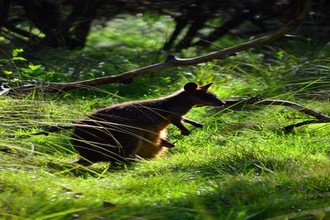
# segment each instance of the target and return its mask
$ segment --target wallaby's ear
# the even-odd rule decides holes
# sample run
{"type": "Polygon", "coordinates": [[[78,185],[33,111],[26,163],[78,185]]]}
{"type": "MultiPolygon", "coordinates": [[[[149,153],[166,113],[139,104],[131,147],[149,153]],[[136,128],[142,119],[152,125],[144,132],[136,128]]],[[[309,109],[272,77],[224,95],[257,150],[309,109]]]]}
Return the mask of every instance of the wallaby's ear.
{"type": "Polygon", "coordinates": [[[190,92],[196,90],[198,86],[196,83],[192,82],[189,82],[184,85],[184,90],[190,92]]]}
{"type": "Polygon", "coordinates": [[[203,86],[199,86],[200,89],[205,91],[209,90],[207,89],[214,83],[209,83],[203,86]]]}

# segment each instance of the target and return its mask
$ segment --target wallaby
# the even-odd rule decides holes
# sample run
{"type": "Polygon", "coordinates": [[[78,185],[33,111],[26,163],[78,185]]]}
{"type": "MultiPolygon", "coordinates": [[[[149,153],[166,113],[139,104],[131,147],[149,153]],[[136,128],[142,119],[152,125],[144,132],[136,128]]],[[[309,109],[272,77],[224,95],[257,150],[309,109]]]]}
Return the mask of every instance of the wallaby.
{"type": "Polygon", "coordinates": [[[221,106],[226,104],[207,90],[213,83],[198,87],[197,83],[189,82],[180,90],[169,96],[156,99],[127,102],[112,105],[96,112],[74,125],[74,130],[71,138],[71,142],[81,157],[77,162],[84,165],[89,165],[96,162],[128,162],[132,159],[138,157],[146,159],[151,159],[164,152],[168,148],[175,146],[166,140],[167,126],[173,124],[180,129],[182,135],[189,135],[190,131],[184,126],[183,122],[188,123],[196,127],[202,127],[202,124],[183,117],[187,112],[195,106],[221,106]]]}

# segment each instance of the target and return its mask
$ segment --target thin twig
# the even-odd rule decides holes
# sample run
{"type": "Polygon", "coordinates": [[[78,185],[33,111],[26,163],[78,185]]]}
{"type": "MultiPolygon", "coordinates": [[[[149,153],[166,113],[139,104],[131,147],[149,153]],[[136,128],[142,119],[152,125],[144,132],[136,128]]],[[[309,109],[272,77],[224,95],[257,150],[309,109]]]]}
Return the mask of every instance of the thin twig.
{"type": "Polygon", "coordinates": [[[282,129],[286,132],[291,132],[294,128],[309,124],[316,123],[329,123],[330,121],[330,116],[320,113],[314,110],[293,102],[282,100],[276,100],[264,99],[260,97],[256,96],[249,99],[237,100],[225,100],[226,104],[221,108],[234,109],[241,109],[247,105],[277,105],[289,107],[298,110],[298,111],[303,113],[314,117],[316,119],[310,120],[309,120],[287,126],[282,129]]]}

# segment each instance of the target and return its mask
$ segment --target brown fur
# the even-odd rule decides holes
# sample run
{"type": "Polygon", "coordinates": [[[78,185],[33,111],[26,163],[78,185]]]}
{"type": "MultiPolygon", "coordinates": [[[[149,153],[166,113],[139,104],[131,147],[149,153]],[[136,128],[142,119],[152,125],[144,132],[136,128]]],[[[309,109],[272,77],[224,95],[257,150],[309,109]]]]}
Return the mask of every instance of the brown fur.
{"type": "Polygon", "coordinates": [[[183,89],[169,96],[157,99],[120,103],[97,111],[83,120],[75,127],[71,140],[72,144],[81,156],[79,163],[86,164],[103,161],[116,162],[127,162],[136,156],[147,159],[151,159],[164,152],[168,147],[174,147],[174,145],[165,140],[167,125],[173,124],[180,129],[183,135],[189,135],[190,133],[187,128],[183,125],[183,121],[197,127],[202,127],[202,124],[182,117],[194,106],[220,106],[224,104],[221,100],[217,99],[215,95],[207,91],[211,84],[200,86],[191,82],[185,85],[183,89]]]}

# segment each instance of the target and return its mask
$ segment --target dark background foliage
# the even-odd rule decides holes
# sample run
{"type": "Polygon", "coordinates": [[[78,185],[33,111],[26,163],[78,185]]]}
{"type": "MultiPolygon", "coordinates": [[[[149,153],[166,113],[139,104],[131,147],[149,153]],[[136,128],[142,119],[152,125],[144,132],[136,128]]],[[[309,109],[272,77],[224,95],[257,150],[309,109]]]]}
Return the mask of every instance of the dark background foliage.
{"type": "MultiPolygon", "coordinates": [[[[41,47],[65,48],[70,49],[81,48],[85,46],[87,36],[93,24],[105,24],[119,15],[145,13],[170,16],[174,20],[176,25],[170,37],[162,48],[167,51],[176,51],[193,46],[207,46],[225,35],[246,36],[254,36],[258,34],[265,34],[279,27],[284,22],[292,17],[296,11],[297,0],[260,0],[256,1],[248,0],[233,0],[229,1],[217,0],[169,0],[165,1],[145,0],[27,0],[0,0],[0,34],[11,42],[20,43],[26,46],[41,47]]],[[[330,2],[325,0],[313,1],[309,15],[296,33],[299,37],[312,39],[324,45],[329,39],[329,17],[330,2]]]]}

